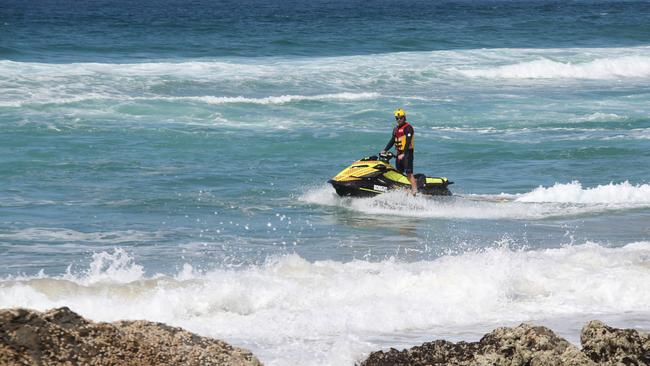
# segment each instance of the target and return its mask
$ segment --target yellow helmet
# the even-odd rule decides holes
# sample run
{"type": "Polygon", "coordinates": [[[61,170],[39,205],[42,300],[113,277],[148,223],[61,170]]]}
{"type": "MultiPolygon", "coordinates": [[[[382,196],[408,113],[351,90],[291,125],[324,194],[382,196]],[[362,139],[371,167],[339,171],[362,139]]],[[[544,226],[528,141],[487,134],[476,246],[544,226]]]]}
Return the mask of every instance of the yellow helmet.
{"type": "Polygon", "coordinates": [[[403,109],[399,108],[394,111],[394,114],[395,118],[401,118],[406,117],[406,113],[403,109]]]}

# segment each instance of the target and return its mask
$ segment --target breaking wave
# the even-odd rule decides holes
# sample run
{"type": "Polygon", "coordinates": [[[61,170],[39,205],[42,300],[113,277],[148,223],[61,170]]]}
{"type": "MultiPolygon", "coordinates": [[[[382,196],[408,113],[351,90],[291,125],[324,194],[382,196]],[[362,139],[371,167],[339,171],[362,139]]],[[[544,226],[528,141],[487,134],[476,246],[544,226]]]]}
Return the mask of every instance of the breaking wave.
{"type": "Polygon", "coordinates": [[[543,202],[566,203],[591,204],[622,204],[641,205],[645,206],[650,205],[650,184],[641,184],[633,185],[627,181],[618,184],[612,183],[605,185],[601,185],[591,188],[583,188],[582,184],[578,181],[565,184],[558,183],[551,187],[546,188],[540,186],[531,192],[517,196],[516,202],[543,202]]]}
{"type": "Polygon", "coordinates": [[[640,56],[628,56],[624,57],[602,58],[587,62],[561,62],[543,58],[538,60],[494,67],[463,70],[458,70],[461,74],[470,77],[517,79],[600,79],[625,78],[645,78],[650,77],[650,57],[640,56]]]}
{"type": "Polygon", "coordinates": [[[637,242],[618,248],[608,248],[594,243],[533,251],[511,250],[506,246],[412,263],[389,260],[370,262],[357,260],[349,262],[325,261],[310,262],[294,254],[271,258],[263,265],[234,269],[225,268],[201,272],[186,264],[175,276],[154,275],[146,276],[134,258],[121,249],[95,254],[87,270],[56,277],[44,275],[0,280],[0,307],[28,307],[42,310],[59,306],[67,306],[93,320],[146,319],[184,327],[192,331],[250,347],[268,365],[293,365],[352,364],[368,351],[384,345],[377,339],[380,334],[406,335],[421,332],[435,334],[448,327],[475,329],[477,324],[494,324],[577,315],[650,311],[650,242],[637,242]]]}

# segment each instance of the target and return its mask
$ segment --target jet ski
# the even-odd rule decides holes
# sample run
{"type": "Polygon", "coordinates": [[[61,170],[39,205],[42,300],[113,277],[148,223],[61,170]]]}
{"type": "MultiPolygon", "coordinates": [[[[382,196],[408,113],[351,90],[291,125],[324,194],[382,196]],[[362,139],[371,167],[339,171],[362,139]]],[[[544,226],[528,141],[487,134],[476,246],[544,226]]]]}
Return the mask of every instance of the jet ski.
{"type": "MultiPolygon", "coordinates": [[[[369,197],[384,193],[398,189],[406,189],[410,190],[411,186],[410,182],[406,176],[395,169],[389,162],[394,156],[390,151],[376,156],[365,157],[355,162],[328,181],[340,196],[365,197],[369,197]]],[[[447,186],[454,183],[443,177],[428,177],[423,174],[415,174],[418,192],[425,195],[440,196],[449,196],[453,194],[450,191],[447,186]]]]}

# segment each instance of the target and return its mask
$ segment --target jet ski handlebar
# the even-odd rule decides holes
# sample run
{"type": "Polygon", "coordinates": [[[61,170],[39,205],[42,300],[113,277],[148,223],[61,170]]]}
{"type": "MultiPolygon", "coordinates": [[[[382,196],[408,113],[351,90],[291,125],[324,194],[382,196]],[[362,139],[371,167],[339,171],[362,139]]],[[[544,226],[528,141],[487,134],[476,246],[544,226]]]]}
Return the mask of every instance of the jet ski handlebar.
{"type": "Polygon", "coordinates": [[[378,154],[378,160],[386,162],[388,162],[393,158],[396,156],[391,152],[389,151],[383,151],[378,154]]]}

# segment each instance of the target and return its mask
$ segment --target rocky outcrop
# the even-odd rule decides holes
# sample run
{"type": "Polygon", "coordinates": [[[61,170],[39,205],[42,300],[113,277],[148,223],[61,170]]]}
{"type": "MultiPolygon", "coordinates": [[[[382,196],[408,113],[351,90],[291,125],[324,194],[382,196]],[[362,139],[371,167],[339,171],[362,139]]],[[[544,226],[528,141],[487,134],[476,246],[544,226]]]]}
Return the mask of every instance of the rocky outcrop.
{"type": "Polygon", "coordinates": [[[392,349],[387,352],[380,351],[372,353],[361,365],[366,366],[432,366],[443,365],[466,366],[495,366],[528,365],[532,366],[551,365],[596,365],[588,357],[567,341],[557,336],[550,329],[543,327],[523,324],[514,328],[499,328],[486,335],[478,342],[467,343],[463,342],[453,343],[445,341],[438,341],[427,343],[407,350],[399,351],[392,349]]]}
{"type": "MultiPolygon", "coordinates": [[[[96,323],[83,318],[65,307],[42,313],[24,309],[0,310],[0,366],[33,365],[179,365],[262,366],[258,359],[247,350],[231,346],[221,341],[199,336],[181,329],[147,321],[120,321],[112,323],[96,323]]],[[[559,365],[580,366],[650,366],[650,335],[631,329],[616,329],[597,321],[591,321],[584,326],[581,333],[582,351],[545,327],[523,324],[513,328],[503,327],[488,333],[478,342],[451,342],[439,340],[401,351],[395,350],[372,352],[360,366],[555,366],[559,365]]]]}
{"type": "Polygon", "coordinates": [[[599,321],[591,321],[583,327],[581,334],[581,342],[583,347],[582,351],[591,359],[601,365],[650,365],[650,334],[641,333],[633,329],[618,329],[607,326],[599,321]]]}
{"type": "Polygon", "coordinates": [[[95,323],[87,320],[63,306],[44,313],[23,309],[0,310],[0,365],[178,365],[210,365],[261,366],[260,362],[247,350],[231,346],[224,342],[196,335],[179,328],[171,327],[164,324],[145,321],[122,321],[111,323],[95,323]]]}
{"type": "Polygon", "coordinates": [[[513,328],[499,328],[487,334],[478,342],[467,343],[463,342],[453,343],[442,340],[425,343],[407,350],[395,350],[372,352],[360,366],[489,366],[555,366],[559,365],[584,366],[590,365],[617,366],[650,366],[650,336],[632,329],[617,329],[609,327],[598,321],[590,321],[581,332],[582,351],[545,327],[522,324],[513,328]]]}

